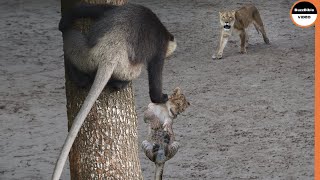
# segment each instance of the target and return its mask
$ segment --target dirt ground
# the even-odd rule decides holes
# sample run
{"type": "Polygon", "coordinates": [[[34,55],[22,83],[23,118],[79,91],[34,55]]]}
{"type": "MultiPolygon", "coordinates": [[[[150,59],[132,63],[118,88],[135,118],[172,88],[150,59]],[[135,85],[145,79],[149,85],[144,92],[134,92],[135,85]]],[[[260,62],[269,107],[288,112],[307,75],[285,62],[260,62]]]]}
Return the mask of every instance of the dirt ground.
{"type": "MultiPolygon", "coordinates": [[[[245,1],[221,0],[159,0],[155,1],[141,0],[131,0],[151,8],[175,36],[178,42],[178,48],[173,57],[166,63],[164,73],[164,87],[167,93],[177,86],[181,87],[192,104],[186,112],[179,116],[174,126],[177,139],[182,146],[176,156],[166,164],[164,179],[302,179],[313,179],[314,131],[314,28],[302,29],[294,26],[289,17],[289,10],[294,0],[245,1]],[[238,54],[239,37],[233,36],[225,49],[224,59],[212,61],[211,56],[219,37],[218,10],[235,8],[252,1],[260,11],[271,45],[265,45],[253,27],[249,28],[250,43],[247,55],[238,54]]],[[[50,178],[58,155],[67,134],[66,102],[65,95],[63,58],[61,33],[57,29],[60,13],[60,0],[1,0],[0,5],[0,138],[0,180],[41,180],[50,178]]],[[[139,143],[147,137],[146,126],[141,117],[149,102],[146,73],[144,71],[140,79],[134,81],[137,111],[139,118],[139,143]]],[[[143,175],[146,180],[152,179],[154,166],[141,151],[140,156],[143,175]]],[[[69,168],[65,167],[62,179],[69,179],[69,168]]]]}

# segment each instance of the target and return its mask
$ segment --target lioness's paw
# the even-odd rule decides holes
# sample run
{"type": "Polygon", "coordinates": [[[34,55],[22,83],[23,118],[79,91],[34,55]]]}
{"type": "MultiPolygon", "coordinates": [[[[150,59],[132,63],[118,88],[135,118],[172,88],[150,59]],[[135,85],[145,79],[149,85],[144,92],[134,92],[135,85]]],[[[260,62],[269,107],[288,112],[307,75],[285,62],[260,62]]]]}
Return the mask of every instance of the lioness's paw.
{"type": "Polygon", "coordinates": [[[270,44],[270,42],[268,38],[265,38],[264,41],[266,44],[270,44]]]}
{"type": "Polygon", "coordinates": [[[221,59],[222,57],[222,53],[217,53],[217,54],[212,56],[213,59],[221,59]]]}
{"type": "Polygon", "coordinates": [[[246,49],[241,49],[240,52],[242,54],[246,54],[247,53],[246,49]]]}

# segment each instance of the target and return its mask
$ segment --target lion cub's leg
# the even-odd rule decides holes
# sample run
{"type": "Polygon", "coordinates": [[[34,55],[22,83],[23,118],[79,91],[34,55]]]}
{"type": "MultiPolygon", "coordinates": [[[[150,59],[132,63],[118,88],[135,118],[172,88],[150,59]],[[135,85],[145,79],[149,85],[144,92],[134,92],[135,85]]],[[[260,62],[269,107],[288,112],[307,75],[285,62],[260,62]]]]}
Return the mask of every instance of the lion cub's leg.
{"type": "Polygon", "coordinates": [[[222,29],[221,34],[220,41],[217,53],[215,54],[217,55],[213,55],[212,58],[214,58],[221,59],[222,57],[223,51],[227,43],[230,36],[230,34],[228,33],[223,32],[223,31],[222,29]]]}
{"type": "Polygon", "coordinates": [[[253,15],[253,23],[257,30],[260,31],[263,37],[264,41],[266,44],[270,44],[270,42],[266,34],[262,20],[258,11],[255,11],[253,15]]]}
{"type": "Polygon", "coordinates": [[[240,44],[240,52],[241,54],[246,53],[246,49],[247,35],[244,29],[240,30],[239,36],[240,36],[241,43],[240,44]]]}

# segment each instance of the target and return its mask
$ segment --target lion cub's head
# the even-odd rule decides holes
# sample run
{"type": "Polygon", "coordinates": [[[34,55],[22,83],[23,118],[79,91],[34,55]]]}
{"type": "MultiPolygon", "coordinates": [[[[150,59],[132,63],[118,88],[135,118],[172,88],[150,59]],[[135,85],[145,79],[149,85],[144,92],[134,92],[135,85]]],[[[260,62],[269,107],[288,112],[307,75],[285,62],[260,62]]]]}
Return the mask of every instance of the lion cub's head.
{"type": "Polygon", "coordinates": [[[183,112],[190,104],[187,100],[186,98],[179,87],[177,87],[176,89],[175,87],[173,94],[169,96],[170,110],[169,112],[175,117],[179,114],[183,112]]]}
{"type": "Polygon", "coordinates": [[[221,26],[225,29],[223,30],[227,30],[227,31],[231,29],[231,26],[232,28],[235,22],[235,15],[236,11],[234,10],[230,10],[232,11],[225,11],[219,12],[220,16],[220,22],[221,26]]]}

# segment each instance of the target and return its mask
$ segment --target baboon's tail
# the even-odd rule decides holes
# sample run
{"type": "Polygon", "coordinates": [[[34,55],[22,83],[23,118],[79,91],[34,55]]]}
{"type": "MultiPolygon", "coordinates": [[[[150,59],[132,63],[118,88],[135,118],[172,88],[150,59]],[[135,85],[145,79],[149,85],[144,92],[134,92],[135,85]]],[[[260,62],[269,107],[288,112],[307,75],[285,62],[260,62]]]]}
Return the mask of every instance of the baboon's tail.
{"type": "Polygon", "coordinates": [[[109,66],[103,65],[98,68],[96,76],[93,84],[86,98],[83,103],[83,104],[74,121],[69,132],[58,160],[56,164],[52,178],[52,180],[59,180],[60,177],[63,170],[64,165],[66,161],[71,148],[76,137],[83,123],[90,111],[95,102],[98,98],[100,94],[109,80],[112,74],[115,67],[115,65],[114,65],[110,67],[110,63],[109,66]]]}

